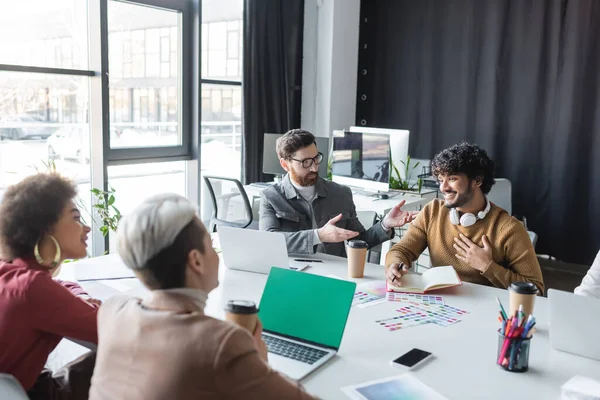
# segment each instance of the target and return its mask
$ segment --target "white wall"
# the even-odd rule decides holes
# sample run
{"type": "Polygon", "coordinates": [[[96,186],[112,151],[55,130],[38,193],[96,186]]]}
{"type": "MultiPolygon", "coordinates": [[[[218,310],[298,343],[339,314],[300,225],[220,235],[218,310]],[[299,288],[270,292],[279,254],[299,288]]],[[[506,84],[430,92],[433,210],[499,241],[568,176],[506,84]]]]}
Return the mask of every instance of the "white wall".
{"type": "Polygon", "coordinates": [[[302,102],[301,127],[312,132],[317,136],[329,137],[333,130],[347,128],[355,123],[359,28],[360,8],[360,0],[305,0],[302,102]]]}

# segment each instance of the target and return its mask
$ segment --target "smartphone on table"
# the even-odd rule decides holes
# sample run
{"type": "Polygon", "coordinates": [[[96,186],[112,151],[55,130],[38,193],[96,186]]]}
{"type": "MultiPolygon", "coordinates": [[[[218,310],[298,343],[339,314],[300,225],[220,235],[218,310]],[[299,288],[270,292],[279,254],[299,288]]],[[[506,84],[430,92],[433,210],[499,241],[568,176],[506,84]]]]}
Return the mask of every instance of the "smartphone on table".
{"type": "Polygon", "coordinates": [[[391,361],[391,365],[398,367],[409,370],[413,369],[421,365],[431,358],[433,357],[432,353],[420,349],[414,348],[413,349],[404,354],[397,358],[391,361]]]}

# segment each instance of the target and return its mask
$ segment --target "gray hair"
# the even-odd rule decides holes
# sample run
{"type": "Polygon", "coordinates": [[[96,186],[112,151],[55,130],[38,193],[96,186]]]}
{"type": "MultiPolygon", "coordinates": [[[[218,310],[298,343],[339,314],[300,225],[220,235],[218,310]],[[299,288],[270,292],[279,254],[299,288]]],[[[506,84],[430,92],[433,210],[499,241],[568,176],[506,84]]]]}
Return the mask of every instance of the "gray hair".
{"type": "Polygon", "coordinates": [[[192,221],[198,212],[196,206],[183,196],[170,193],[166,193],[149,197],[120,221],[117,232],[117,250],[124,263],[130,268],[136,270],[144,267],[146,263],[163,250],[172,245],[184,227],[192,221]]]}

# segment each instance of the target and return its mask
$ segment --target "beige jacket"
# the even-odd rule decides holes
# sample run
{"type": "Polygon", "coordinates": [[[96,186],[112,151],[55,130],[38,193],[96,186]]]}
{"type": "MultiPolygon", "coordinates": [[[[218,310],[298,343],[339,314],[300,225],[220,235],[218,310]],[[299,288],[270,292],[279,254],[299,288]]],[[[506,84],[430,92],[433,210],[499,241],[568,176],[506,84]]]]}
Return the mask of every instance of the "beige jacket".
{"type": "Polygon", "coordinates": [[[234,324],[208,317],[187,298],[177,294],[153,291],[152,310],[143,306],[139,299],[116,297],[110,299],[101,306],[98,317],[99,344],[96,364],[90,391],[90,400],[120,400],[251,399],[314,399],[296,383],[289,380],[273,370],[261,359],[250,333],[234,324]]]}

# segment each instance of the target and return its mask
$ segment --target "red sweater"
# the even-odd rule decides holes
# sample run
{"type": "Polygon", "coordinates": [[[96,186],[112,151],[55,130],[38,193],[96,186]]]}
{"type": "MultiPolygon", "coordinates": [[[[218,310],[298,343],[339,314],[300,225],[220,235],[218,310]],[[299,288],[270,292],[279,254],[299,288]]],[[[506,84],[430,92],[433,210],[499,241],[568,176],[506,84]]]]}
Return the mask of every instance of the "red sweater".
{"type": "Polygon", "coordinates": [[[48,270],[42,267],[33,260],[17,259],[11,262],[0,262],[0,372],[13,374],[27,391],[31,388],[44,367],[48,357],[63,337],[67,337],[97,343],[97,329],[96,316],[98,307],[89,304],[76,296],[86,294],[78,284],[53,280],[48,270]]]}

